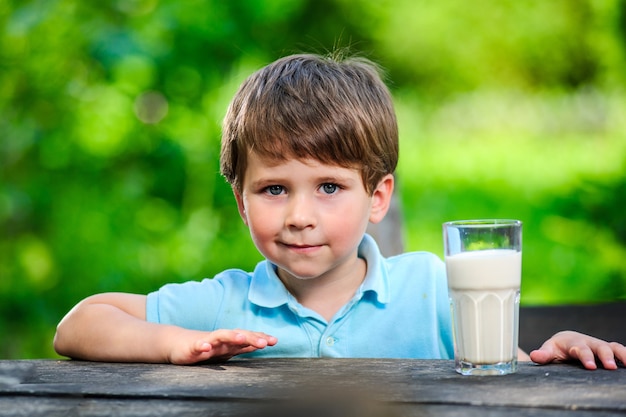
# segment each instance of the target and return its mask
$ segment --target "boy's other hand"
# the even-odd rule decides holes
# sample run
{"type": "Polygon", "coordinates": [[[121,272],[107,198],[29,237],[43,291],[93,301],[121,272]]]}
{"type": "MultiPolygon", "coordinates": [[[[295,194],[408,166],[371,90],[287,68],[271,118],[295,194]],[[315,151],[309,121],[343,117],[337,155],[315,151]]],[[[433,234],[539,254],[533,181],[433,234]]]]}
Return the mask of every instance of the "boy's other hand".
{"type": "Polygon", "coordinates": [[[556,334],[549,339],[538,349],[531,352],[530,355],[531,360],[539,364],[546,364],[552,362],[562,362],[574,360],[579,360],[586,369],[595,370],[598,366],[596,360],[606,369],[613,370],[619,368],[616,360],[621,361],[622,364],[626,364],[626,347],[619,343],[613,342],[609,342],[576,332],[572,331],[563,331],[556,334]]]}
{"type": "Polygon", "coordinates": [[[211,332],[205,332],[183,329],[181,328],[173,337],[170,353],[168,359],[173,364],[185,365],[209,360],[214,361],[225,361],[237,355],[250,352],[277,344],[277,339],[264,333],[238,329],[234,330],[218,330],[211,332]]]}

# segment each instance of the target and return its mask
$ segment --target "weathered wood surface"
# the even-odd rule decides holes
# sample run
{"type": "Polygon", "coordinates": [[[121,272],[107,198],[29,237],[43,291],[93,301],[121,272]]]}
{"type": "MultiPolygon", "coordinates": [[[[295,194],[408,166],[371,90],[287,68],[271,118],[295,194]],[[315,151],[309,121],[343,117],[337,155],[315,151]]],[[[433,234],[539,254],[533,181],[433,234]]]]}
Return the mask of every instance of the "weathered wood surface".
{"type": "Polygon", "coordinates": [[[189,366],[96,363],[73,361],[40,360],[34,361],[0,361],[0,416],[103,416],[107,415],[154,416],[194,415],[203,416],[312,415],[328,417],[337,416],[417,416],[434,414],[440,416],[567,416],[607,416],[626,415],[626,369],[587,371],[575,365],[568,364],[541,366],[523,363],[517,374],[497,377],[468,377],[455,374],[452,361],[361,359],[265,359],[261,360],[234,360],[218,365],[208,364],[189,366]]]}

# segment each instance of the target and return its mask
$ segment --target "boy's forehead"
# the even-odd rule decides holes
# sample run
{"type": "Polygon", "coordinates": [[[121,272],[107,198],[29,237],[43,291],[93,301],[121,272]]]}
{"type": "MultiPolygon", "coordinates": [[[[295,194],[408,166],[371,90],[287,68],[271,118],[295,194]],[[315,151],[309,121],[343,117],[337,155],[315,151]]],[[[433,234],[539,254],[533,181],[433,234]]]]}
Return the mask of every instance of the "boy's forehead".
{"type": "Polygon", "coordinates": [[[326,166],[330,168],[345,168],[360,171],[362,170],[362,164],[353,163],[348,164],[331,161],[331,162],[321,159],[309,157],[299,157],[286,155],[276,156],[271,156],[261,155],[253,151],[249,151],[247,157],[249,166],[252,163],[272,167],[276,167],[287,164],[290,162],[296,161],[309,166],[326,166]]]}

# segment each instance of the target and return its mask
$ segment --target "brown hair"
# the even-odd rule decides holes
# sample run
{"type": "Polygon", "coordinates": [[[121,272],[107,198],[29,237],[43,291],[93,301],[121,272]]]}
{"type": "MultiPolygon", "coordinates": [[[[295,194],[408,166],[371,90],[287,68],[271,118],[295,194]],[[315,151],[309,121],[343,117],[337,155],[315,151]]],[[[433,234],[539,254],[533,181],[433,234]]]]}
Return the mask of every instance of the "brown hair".
{"type": "Polygon", "coordinates": [[[222,173],[235,190],[241,192],[249,153],[278,162],[291,158],[304,159],[312,158],[323,163],[360,169],[365,189],[371,194],[384,174],[394,173],[398,158],[398,129],[391,96],[381,77],[379,68],[369,60],[361,58],[324,57],[308,53],[284,57],[257,71],[244,81],[232,100],[224,120],[220,161],[222,173]]]}

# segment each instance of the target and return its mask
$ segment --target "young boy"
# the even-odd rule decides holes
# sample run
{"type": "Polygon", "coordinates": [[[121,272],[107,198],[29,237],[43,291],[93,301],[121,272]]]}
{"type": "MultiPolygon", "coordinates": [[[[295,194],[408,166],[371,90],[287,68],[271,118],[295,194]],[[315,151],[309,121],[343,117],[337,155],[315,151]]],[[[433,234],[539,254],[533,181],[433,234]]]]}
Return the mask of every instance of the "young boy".
{"type": "MultiPolygon", "coordinates": [[[[449,308],[443,261],[430,253],[418,252],[383,259],[374,240],[365,233],[368,223],[381,222],[389,207],[398,155],[398,136],[396,119],[390,94],[373,63],[359,58],[342,59],[307,55],[285,56],[250,76],[236,94],[225,116],[221,155],[221,171],[232,187],[240,214],[258,250],[267,258],[251,272],[232,269],[204,281],[167,285],[147,296],[117,293],[98,294],[82,301],[60,322],[54,342],[57,353],[86,360],[109,361],[165,362],[185,364],[208,360],[228,360],[231,356],[445,358],[453,357],[449,308]]],[[[616,358],[626,363],[626,347],[573,332],[561,332],[529,356],[538,363],[575,359],[591,370],[596,367],[596,357],[606,369],[616,369],[616,358]]]]}

